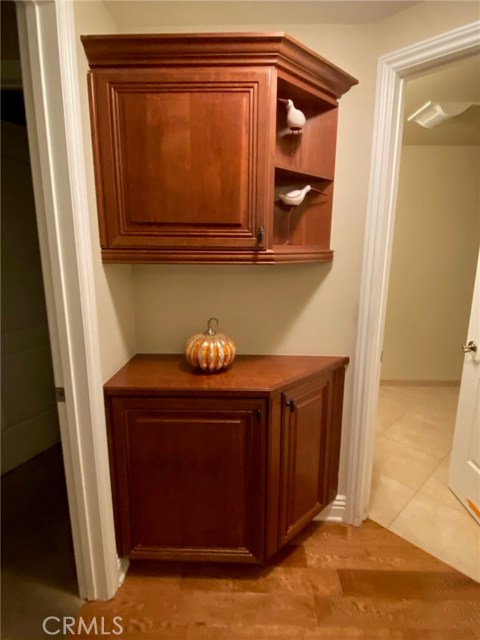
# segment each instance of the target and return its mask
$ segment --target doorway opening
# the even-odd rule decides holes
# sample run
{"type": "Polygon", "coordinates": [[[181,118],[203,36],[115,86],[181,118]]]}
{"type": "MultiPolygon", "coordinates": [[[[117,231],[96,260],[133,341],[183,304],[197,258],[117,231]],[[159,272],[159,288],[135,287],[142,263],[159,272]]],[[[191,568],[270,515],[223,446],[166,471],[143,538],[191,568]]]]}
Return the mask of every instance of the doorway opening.
{"type": "Polygon", "coordinates": [[[2,341],[2,638],[41,637],[43,619],[49,615],[74,615],[81,603],[78,593],[54,383],[33,191],[21,76],[15,5],[13,1],[1,1],[2,50],[2,116],[1,120],[2,182],[2,248],[2,341]]]}
{"type": "MultiPolygon", "coordinates": [[[[478,527],[448,487],[449,463],[464,354],[461,348],[467,333],[480,237],[480,193],[478,181],[480,157],[480,111],[474,108],[436,128],[426,129],[415,123],[405,123],[401,159],[382,357],[370,509],[370,518],[463,572],[478,580],[478,527]]],[[[405,95],[405,118],[429,101],[479,101],[480,58],[478,54],[438,68],[434,71],[407,81],[405,95]]]]}

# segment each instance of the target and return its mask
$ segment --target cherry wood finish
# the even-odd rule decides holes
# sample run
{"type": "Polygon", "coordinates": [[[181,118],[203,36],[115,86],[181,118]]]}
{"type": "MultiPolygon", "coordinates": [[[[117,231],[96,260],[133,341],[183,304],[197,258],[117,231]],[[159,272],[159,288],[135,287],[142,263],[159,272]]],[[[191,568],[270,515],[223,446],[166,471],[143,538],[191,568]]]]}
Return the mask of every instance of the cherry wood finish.
{"type": "Polygon", "coordinates": [[[105,396],[146,395],[170,396],[181,395],[203,396],[208,393],[230,397],[268,397],[272,394],[320,373],[330,372],[348,364],[350,358],[341,356],[289,356],[237,355],[231,367],[218,373],[209,374],[192,368],[181,354],[137,354],[104,385],[105,396]]]}
{"type": "Polygon", "coordinates": [[[257,184],[257,173],[265,172],[265,155],[259,152],[268,145],[268,128],[264,116],[270,80],[268,69],[238,70],[183,69],[141,70],[110,69],[92,77],[92,90],[96,96],[99,137],[98,151],[102,174],[104,224],[102,246],[127,250],[203,248],[206,244],[213,249],[254,249],[258,248],[257,229],[264,225],[263,214],[269,198],[263,184],[257,184]]]}
{"type": "Polygon", "coordinates": [[[197,262],[262,263],[331,260],[330,225],[334,172],[338,98],[357,81],[284,33],[259,34],[220,34],[81,36],[90,65],[89,84],[100,235],[104,262],[197,262]],[[324,187],[318,196],[311,193],[294,218],[275,203],[279,188],[297,188],[309,183],[324,187]],[[294,135],[286,126],[286,107],[277,98],[291,98],[308,118],[302,134],[294,135]]]}
{"type": "Polygon", "coordinates": [[[115,458],[126,462],[118,476],[118,487],[123,498],[119,503],[121,528],[121,553],[134,558],[155,557],[205,559],[206,555],[220,559],[234,555],[245,561],[259,562],[263,556],[262,539],[265,432],[263,401],[231,399],[228,403],[219,400],[147,398],[113,398],[112,417],[117,431],[115,439],[115,458]]]}
{"type": "Polygon", "coordinates": [[[297,387],[284,395],[282,406],[284,415],[283,420],[282,464],[283,468],[280,525],[281,542],[286,543],[298,533],[323,507],[324,481],[322,463],[325,464],[325,438],[328,421],[330,387],[329,389],[330,375],[297,387]]]}
{"type": "Polygon", "coordinates": [[[189,366],[182,355],[145,355],[136,356],[105,384],[105,391],[117,538],[119,554],[133,558],[261,563],[274,554],[308,523],[336,494],[342,410],[344,372],[348,357],[278,356],[238,356],[229,370],[215,374],[198,373],[189,366]]]}
{"type": "Polygon", "coordinates": [[[280,524],[280,541],[282,545],[288,542],[304,528],[316,514],[335,499],[336,495],[339,466],[340,444],[340,430],[330,426],[341,423],[345,368],[343,367],[298,386],[283,394],[282,473],[280,524]]]}

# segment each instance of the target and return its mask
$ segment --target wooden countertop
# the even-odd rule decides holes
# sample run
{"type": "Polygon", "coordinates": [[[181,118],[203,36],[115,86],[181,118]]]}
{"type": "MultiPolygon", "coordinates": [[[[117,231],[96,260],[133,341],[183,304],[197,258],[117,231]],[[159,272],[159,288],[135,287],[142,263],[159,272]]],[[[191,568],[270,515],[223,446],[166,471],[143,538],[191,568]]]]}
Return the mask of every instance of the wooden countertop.
{"type": "Polygon", "coordinates": [[[188,364],[183,354],[160,355],[156,354],[137,354],[112,377],[104,386],[105,396],[130,395],[177,395],[187,393],[194,395],[210,391],[215,394],[222,393],[233,396],[238,394],[263,396],[315,375],[328,372],[348,364],[350,358],[343,356],[278,356],[238,355],[229,369],[214,373],[207,373],[196,370],[188,364]]]}

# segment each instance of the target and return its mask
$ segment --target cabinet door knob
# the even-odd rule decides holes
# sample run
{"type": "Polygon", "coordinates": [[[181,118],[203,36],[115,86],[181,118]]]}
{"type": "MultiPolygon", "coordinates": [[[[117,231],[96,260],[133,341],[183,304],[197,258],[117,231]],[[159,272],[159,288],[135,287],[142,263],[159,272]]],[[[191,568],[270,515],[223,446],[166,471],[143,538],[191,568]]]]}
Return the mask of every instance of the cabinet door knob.
{"type": "Polygon", "coordinates": [[[264,239],[265,231],[264,233],[264,228],[261,226],[259,226],[257,230],[257,242],[258,244],[262,244],[264,239]]]}
{"type": "Polygon", "coordinates": [[[287,400],[285,405],[289,407],[291,412],[294,412],[296,409],[296,404],[294,400],[287,400]]]}

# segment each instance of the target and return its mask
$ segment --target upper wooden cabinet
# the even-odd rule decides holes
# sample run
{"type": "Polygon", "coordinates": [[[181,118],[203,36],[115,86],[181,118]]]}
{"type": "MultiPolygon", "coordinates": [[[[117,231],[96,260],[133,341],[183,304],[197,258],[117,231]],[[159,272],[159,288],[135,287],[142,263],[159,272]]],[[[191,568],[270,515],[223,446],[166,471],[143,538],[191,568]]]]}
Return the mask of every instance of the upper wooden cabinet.
{"type": "Polygon", "coordinates": [[[283,33],[259,34],[221,34],[82,36],[82,40],[90,66],[89,83],[93,142],[102,257],[105,262],[152,262],[263,263],[331,260],[330,231],[336,142],[337,100],[356,80],[283,33]],[[293,133],[287,125],[285,103],[288,98],[306,115],[306,122],[301,133],[293,133]],[[313,187],[300,205],[291,208],[278,200],[278,195],[308,185],[313,187]]]}

